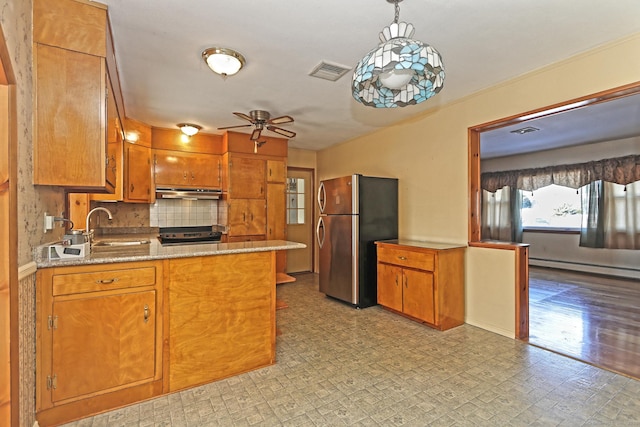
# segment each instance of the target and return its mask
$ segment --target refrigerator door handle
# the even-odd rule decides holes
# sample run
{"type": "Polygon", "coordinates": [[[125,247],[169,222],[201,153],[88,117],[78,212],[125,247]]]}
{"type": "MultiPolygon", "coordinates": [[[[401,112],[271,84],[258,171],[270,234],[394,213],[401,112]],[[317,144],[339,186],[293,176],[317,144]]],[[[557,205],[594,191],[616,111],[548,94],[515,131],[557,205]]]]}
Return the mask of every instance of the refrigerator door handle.
{"type": "Polygon", "coordinates": [[[322,217],[320,217],[317,224],[316,230],[316,234],[319,247],[320,248],[322,248],[324,243],[325,237],[324,222],[322,217]],[[320,236],[320,232],[322,229],[322,237],[320,236]]]}
{"type": "Polygon", "coordinates": [[[317,198],[320,213],[324,213],[324,211],[326,204],[326,192],[325,187],[323,182],[321,182],[318,189],[317,198]]]}

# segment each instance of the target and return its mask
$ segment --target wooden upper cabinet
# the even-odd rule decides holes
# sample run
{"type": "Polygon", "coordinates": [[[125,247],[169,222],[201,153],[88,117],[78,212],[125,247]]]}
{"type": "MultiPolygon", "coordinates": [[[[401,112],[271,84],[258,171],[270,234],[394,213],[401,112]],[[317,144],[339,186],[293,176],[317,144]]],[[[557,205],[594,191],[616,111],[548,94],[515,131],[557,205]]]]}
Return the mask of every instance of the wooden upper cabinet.
{"type": "Polygon", "coordinates": [[[108,35],[107,12],[106,6],[98,3],[74,0],[33,0],[33,43],[45,44],[92,55],[103,57],[107,57],[107,41],[108,35]]]}
{"type": "Polygon", "coordinates": [[[169,150],[154,150],[155,162],[155,183],[156,187],[205,189],[221,189],[220,164],[221,159],[219,155],[206,154],[200,153],[191,153],[169,150]]]}
{"type": "Polygon", "coordinates": [[[266,174],[267,182],[271,182],[284,183],[286,179],[286,166],[284,161],[280,160],[267,160],[267,167],[266,174]]]}
{"type": "Polygon", "coordinates": [[[228,172],[229,177],[228,190],[230,197],[234,198],[255,199],[265,199],[266,195],[265,168],[265,160],[257,158],[240,156],[231,154],[229,157],[228,172]]]}
{"type": "Polygon", "coordinates": [[[141,145],[125,142],[125,181],[123,190],[125,202],[140,203],[153,203],[155,196],[155,189],[153,188],[152,169],[152,156],[150,148],[141,145]]]}
{"type": "Polygon", "coordinates": [[[63,186],[96,191],[106,190],[112,192],[115,187],[115,182],[107,182],[106,99],[106,68],[104,58],[80,53],[46,45],[36,45],[34,59],[36,63],[35,70],[36,94],[34,156],[34,184],[63,186]]]}
{"type": "Polygon", "coordinates": [[[33,10],[35,106],[34,113],[34,184],[61,186],[78,192],[116,192],[118,172],[113,167],[114,160],[108,155],[109,125],[109,95],[116,106],[116,115],[124,113],[117,75],[106,6],[82,0],[34,0],[33,10]],[[109,70],[114,83],[107,83],[109,70]]]}

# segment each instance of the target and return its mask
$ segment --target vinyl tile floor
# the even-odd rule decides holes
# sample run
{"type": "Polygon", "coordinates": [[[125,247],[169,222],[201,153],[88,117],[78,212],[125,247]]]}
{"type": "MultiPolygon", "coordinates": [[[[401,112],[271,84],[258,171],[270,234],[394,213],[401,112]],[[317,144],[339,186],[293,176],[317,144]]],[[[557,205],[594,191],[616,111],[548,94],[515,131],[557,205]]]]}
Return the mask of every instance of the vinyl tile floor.
{"type": "Polygon", "coordinates": [[[70,423],[69,427],[92,426],[451,426],[640,426],[640,382],[551,352],[468,325],[441,332],[389,312],[378,306],[357,310],[318,293],[317,274],[298,275],[296,282],[278,286],[277,294],[289,307],[277,311],[277,325],[282,334],[277,337],[277,363],[269,367],[70,423]]]}

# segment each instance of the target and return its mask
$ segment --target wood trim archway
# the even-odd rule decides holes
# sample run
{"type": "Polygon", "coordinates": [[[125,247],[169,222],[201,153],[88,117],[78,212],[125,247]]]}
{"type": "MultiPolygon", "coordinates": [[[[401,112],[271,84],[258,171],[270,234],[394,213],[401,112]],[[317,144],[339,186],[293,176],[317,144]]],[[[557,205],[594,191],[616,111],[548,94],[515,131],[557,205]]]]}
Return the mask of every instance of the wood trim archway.
{"type": "Polygon", "coordinates": [[[528,339],[529,332],[528,293],[529,268],[528,263],[529,258],[528,245],[524,244],[511,243],[482,240],[481,231],[481,201],[480,172],[480,141],[482,132],[488,131],[542,117],[560,113],[601,103],[640,93],[640,81],[626,85],[530,111],[471,127],[468,131],[469,221],[468,233],[469,237],[469,246],[509,250],[515,251],[516,303],[516,338],[523,340],[528,339]]]}
{"type": "Polygon", "coordinates": [[[0,224],[0,314],[0,379],[0,425],[19,425],[19,340],[17,241],[17,132],[15,77],[11,65],[11,59],[2,28],[0,27],[0,224]]]}

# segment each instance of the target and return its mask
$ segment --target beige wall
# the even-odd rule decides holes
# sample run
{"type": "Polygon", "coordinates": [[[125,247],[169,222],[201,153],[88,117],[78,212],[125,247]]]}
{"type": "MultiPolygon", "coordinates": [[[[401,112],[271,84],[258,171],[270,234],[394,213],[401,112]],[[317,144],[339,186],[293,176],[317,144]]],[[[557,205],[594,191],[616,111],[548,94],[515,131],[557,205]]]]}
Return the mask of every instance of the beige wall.
{"type": "MultiPolygon", "coordinates": [[[[459,101],[427,112],[409,121],[327,149],[318,153],[318,179],[354,173],[399,177],[399,206],[400,214],[399,233],[402,238],[466,243],[468,238],[468,169],[467,152],[469,127],[529,111],[637,81],[640,77],[640,34],[588,52],[475,94],[459,101]]],[[[474,275],[472,269],[467,268],[467,320],[478,324],[493,323],[496,319],[485,319],[481,307],[485,306],[487,300],[495,300],[497,306],[515,307],[514,294],[514,265],[504,264],[504,251],[470,248],[467,252],[467,266],[483,265],[483,275],[474,275]],[[489,283],[489,278],[511,278],[502,282],[499,289],[489,283]],[[480,289],[487,289],[492,293],[478,298],[480,289]]],[[[515,330],[515,318],[493,327],[508,335],[513,335],[515,330]]]]}

